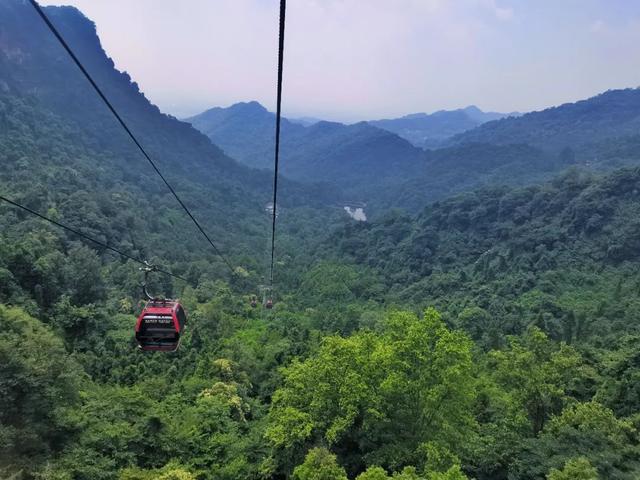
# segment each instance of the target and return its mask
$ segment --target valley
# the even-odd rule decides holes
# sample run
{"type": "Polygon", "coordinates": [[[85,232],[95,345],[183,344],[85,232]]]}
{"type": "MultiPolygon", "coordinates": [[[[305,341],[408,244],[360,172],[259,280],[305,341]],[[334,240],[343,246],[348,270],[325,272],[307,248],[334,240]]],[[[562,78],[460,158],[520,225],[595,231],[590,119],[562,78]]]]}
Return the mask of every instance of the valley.
{"type": "MultiPolygon", "coordinates": [[[[396,206],[417,214],[425,204],[465,191],[489,185],[526,185],[548,180],[570,167],[595,173],[637,164],[638,130],[640,89],[615,90],[574,104],[567,104],[532,113],[504,115],[480,112],[487,121],[481,124],[470,121],[441,139],[440,146],[432,149],[420,149],[397,135],[378,127],[386,122],[365,122],[349,125],[321,121],[307,127],[284,120],[283,129],[284,175],[301,182],[319,182],[340,189],[346,196],[368,203],[376,213],[396,206]],[[548,139],[551,131],[556,139],[548,139]]],[[[267,168],[273,145],[274,115],[255,101],[225,108],[215,108],[187,120],[240,162],[252,167],[267,168]]],[[[461,115],[461,110],[454,112],[435,112],[427,121],[446,130],[451,116],[461,115]]],[[[409,116],[409,120],[424,119],[424,116],[409,116]]]]}

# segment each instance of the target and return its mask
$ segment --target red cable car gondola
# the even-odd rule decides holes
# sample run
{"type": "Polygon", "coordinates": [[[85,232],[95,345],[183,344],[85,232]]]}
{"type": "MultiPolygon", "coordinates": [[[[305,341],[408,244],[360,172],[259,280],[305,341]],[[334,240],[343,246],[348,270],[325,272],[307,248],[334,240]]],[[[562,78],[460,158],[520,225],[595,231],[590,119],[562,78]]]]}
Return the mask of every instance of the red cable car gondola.
{"type": "Polygon", "coordinates": [[[273,307],[273,303],[272,299],[268,299],[265,304],[265,307],[268,309],[272,309],[273,307]]]}
{"type": "Polygon", "coordinates": [[[156,269],[150,265],[143,269],[145,273],[145,279],[143,285],[143,290],[148,300],[138,318],[135,327],[135,337],[140,349],[147,351],[174,351],[178,348],[187,319],[184,309],[178,301],[152,297],[146,289],[148,273],[156,269]]]}
{"type": "Polygon", "coordinates": [[[186,315],[182,306],[177,301],[157,299],[154,299],[147,302],[137,321],[135,329],[135,337],[139,347],[143,350],[148,351],[173,351],[177,350],[186,322],[186,315]]]}

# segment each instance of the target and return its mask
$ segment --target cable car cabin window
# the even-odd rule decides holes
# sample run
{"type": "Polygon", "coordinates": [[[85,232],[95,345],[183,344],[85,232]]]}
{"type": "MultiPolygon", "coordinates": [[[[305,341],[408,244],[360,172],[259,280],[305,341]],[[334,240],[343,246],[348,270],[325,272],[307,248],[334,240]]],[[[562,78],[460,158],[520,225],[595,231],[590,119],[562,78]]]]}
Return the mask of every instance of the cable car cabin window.
{"type": "Polygon", "coordinates": [[[178,348],[180,340],[186,321],[186,316],[182,307],[179,303],[170,301],[161,301],[155,300],[147,303],[140,315],[137,322],[135,332],[135,337],[141,350],[160,351],[174,351],[178,348]]]}

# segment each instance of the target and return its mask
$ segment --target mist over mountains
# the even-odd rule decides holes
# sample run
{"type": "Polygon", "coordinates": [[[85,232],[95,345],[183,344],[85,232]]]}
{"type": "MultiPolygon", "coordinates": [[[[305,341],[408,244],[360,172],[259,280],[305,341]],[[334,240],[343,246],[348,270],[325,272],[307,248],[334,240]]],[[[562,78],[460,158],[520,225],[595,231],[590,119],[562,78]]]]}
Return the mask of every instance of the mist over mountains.
{"type": "MultiPolygon", "coordinates": [[[[345,200],[365,203],[378,212],[393,206],[418,211],[431,201],[490,184],[525,185],[545,180],[570,167],[600,171],[637,164],[640,138],[640,94],[638,89],[612,90],[592,98],[522,115],[485,112],[473,106],[458,110],[411,114],[400,118],[345,124],[314,119],[282,119],[282,147],[283,201],[301,205],[332,205],[345,200]]],[[[162,113],[144,95],[126,72],[118,72],[100,44],[94,24],[72,7],[48,8],[47,10],[86,66],[150,151],[177,182],[190,181],[217,192],[216,202],[242,206],[248,198],[258,207],[268,201],[271,184],[269,172],[259,171],[272,168],[274,140],[274,115],[257,102],[238,103],[227,108],[212,108],[183,122],[162,113]]],[[[151,181],[132,146],[74,66],[22,2],[3,2],[0,7],[6,26],[0,44],[1,91],[7,103],[21,97],[77,131],[77,143],[106,157],[100,167],[113,170],[120,164],[131,173],[126,178],[151,181]]]]}
{"type": "MultiPolygon", "coordinates": [[[[287,134],[284,138],[294,138],[305,136],[308,132],[300,127],[308,128],[323,122],[333,124],[336,132],[339,125],[347,127],[364,123],[395,134],[419,148],[436,148],[443,145],[453,136],[472,129],[487,122],[511,116],[520,116],[517,112],[506,114],[494,112],[484,112],[474,105],[461,109],[448,111],[443,110],[432,113],[415,113],[394,119],[368,120],[351,124],[344,124],[337,122],[326,122],[315,117],[283,118],[282,127],[287,134]]],[[[214,107],[194,116],[184,119],[211,138],[213,142],[223,147],[227,153],[247,164],[261,168],[270,166],[263,152],[259,153],[256,145],[266,143],[273,134],[275,118],[273,113],[256,101],[237,103],[228,107],[214,107]]],[[[317,131],[326,132],[325,128],[317,131]]]]}
{"type": "Polygon", "coordinates": [[[442,110],[430,114],[424,113],[416,113],[393,119],[374,120],[367,122],[373,125],[395,133],[409,141],[415,146],[425,148],[436,148],[442,145],[444,141],[455,135],[472,129],[487,122],[521,114],[514,112],[507,114],[492,112],[484,112],[474,105],[461,109],[448,111],[442,110]]]}

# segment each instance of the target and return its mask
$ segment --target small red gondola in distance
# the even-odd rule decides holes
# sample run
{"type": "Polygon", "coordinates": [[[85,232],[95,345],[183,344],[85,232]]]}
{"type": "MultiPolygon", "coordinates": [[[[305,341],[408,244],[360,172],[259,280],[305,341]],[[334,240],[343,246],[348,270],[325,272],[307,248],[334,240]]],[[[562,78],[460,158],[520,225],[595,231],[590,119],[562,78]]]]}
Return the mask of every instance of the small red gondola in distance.
{"type": "Polygon", "coordinates": [[[186,314],[179,302],[171,300],[154,299],[147,302],[144,308],[138,318],[135,329],[135,337],[140,349],[147,351],[174,351],[178,348],[186,322],[186,314]]]}

